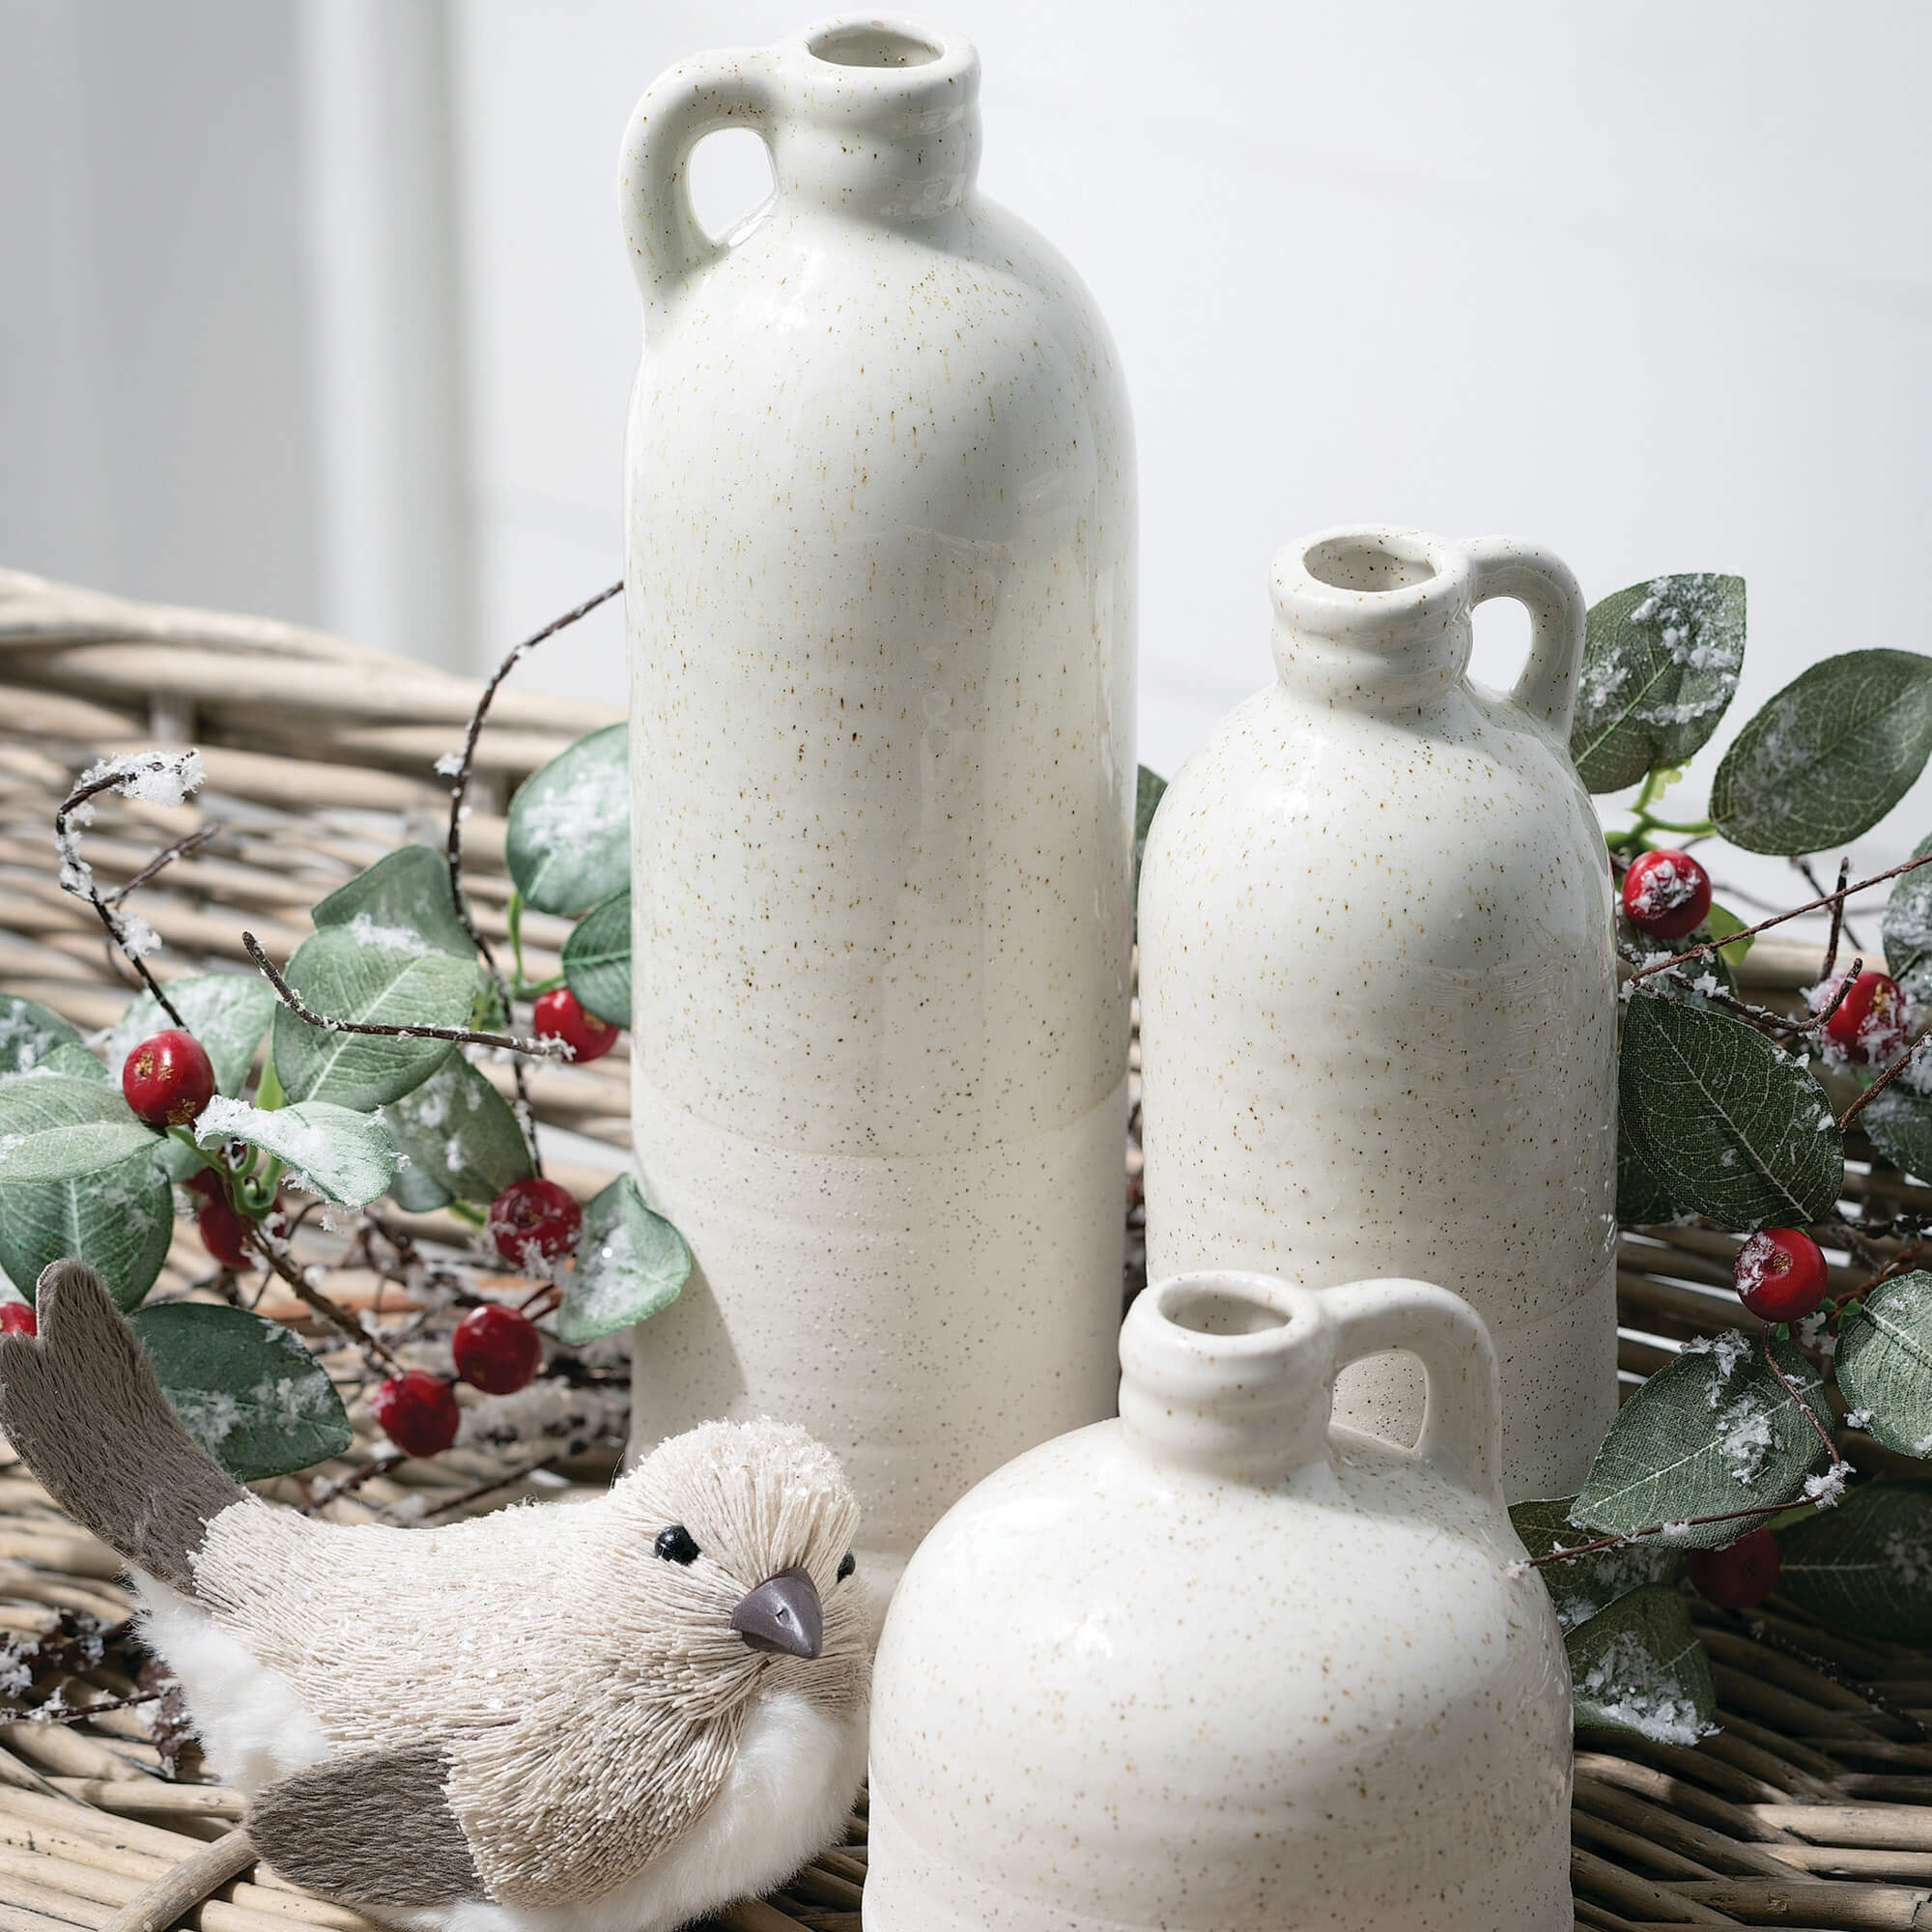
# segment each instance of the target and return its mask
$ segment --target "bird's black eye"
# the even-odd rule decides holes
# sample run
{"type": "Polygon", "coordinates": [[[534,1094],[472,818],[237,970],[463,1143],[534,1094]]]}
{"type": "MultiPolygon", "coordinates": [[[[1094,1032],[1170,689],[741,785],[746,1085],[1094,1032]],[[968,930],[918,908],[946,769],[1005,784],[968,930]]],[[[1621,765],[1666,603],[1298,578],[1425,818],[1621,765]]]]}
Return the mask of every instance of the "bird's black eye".
{"type": "Polygon", "coordinates": [[[841,1581],[853,1575],[856,1570],[856,1555],[849,1549],[839,1562],[837,1573],[837,1579],[841,1581]]]}
{"type": "Polygon", "coordinates": [[[684,1524],[672,1524],[661,1530],[654,1541],[654,1551],[659,1558],[688,1566],[700,1554],[699,1548],[684,1524]]]}

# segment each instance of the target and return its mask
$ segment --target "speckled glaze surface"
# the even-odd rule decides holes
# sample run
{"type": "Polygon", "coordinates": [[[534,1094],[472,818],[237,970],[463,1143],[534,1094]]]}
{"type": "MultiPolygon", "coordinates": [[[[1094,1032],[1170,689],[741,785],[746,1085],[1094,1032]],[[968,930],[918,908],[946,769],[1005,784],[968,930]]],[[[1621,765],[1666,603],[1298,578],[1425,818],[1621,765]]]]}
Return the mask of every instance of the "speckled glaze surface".
{"type": "Polygon", "coordinates": [[[909,1565],[886,1624],[874,1674],[867,1932],[1569,1932],[1570,1690],[1562,1640],[1542,1580],[1528,1569],[1501,1503],[1495,1358],[1479,1321],[1459,1297],[1419,1282],[1375,1280],[1315,1293],[1259,1275],[1208,1271],[1161,1282],[1137,1299],[1121,1337],[1121,1415],[1034,1450],[979,1486],[943,1519],[909,1565]],[[1337,1364],[1393,1347],[1416,1351],[1428,1370],[1429,1420],[1414,1452],[1329,1423],[1337,1364]]]}
{"type": "MultiPolygon", "coordinates": [[[[1139,919],[1148,1257],[1151,1276],[1209,1265],[1262,1268],[1320,1289],[1387,1267],[1440,1281],[1465,1295],[1487,1322],[1502,1363],[1504,1480],[1512,1499],[1576,1491],[1615,1411],[1614,989],[1610,880],[1598,821],[1566,753],[1585,610],[1572,573],[1548,554],[1511,539],[1451,540],[1367,526],[1291,543],[1274,562],[1276,682],[1230,715],[1163,798],[1145,851],[1139,919]],[[1471,608],[1492,596],[1520,599],[1533,618],[1530,661],[1513,692],[1492,692],[1467,678],[1471,608]]],[[[1337,1395],[1339,1417],[1412,1441],[1422,1398],[1413,1365],[1391,1358],[1350,1371],[1337,1395]]]]}
{"type": "Polygon", "coordinates": [[[690,1239],[698,1264],[679,1302],[639,1332],[635,1403],[639,1445],[711,1416],[784,1415],[838,1448],[866,1507],[861,1558],[876,1584],[967,1485],[1031,1443],[1111,1411],[1121,1274],[1120,1151],[1125,1117],[1131,845],[1135,499],[1130,419],[1112,344],[1078,278],[1039,237],[977,193],[979,57],[943,30],[854,15],[767,47],[696,56],[652,83],[629,127],[622,164],[625,229],[645,301],[645,344],[629,419],[626,511],[635,810],[635,1144],[641,1186],[690,1239]],[[755,128],[773,152],[775,195],[730,236],[713,242],[691,216],[684,167],[697,138],[726,125],[755,128]]]}

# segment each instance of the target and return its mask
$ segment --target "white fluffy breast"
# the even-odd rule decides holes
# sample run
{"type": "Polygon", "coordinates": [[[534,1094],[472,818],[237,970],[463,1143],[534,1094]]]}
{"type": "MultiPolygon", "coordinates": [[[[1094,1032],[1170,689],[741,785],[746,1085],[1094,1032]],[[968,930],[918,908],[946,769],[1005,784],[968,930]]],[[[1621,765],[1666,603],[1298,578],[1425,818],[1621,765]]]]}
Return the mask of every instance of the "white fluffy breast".
{"type": "Polygon", "coordinates": [[[252,1797],[269,1783],[326,1757],[329,1748],[321,1724],[285,1675],[263,1664],[243,1642],[221,1628],[204,1607],[158,1580],[135,1571],[144,1608],[145,1640],[174,1670],[213,1772],[220,1780],[252,1797]]]}

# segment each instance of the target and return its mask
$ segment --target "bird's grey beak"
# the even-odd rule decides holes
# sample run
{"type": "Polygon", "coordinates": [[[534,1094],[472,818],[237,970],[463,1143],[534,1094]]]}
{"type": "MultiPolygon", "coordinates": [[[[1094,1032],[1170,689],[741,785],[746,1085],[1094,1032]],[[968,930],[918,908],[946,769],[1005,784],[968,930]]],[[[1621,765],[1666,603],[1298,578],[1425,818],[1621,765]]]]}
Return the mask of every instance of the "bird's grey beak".
{"type": "Polygon", "coordinates": [[[822,1606],[814,1584],[805,1569],[793,1567],[778,1574],[742,1598],[729,1622],[752,1648],[815,1660],[821,1652],[823,1629],[822,1606]]]}

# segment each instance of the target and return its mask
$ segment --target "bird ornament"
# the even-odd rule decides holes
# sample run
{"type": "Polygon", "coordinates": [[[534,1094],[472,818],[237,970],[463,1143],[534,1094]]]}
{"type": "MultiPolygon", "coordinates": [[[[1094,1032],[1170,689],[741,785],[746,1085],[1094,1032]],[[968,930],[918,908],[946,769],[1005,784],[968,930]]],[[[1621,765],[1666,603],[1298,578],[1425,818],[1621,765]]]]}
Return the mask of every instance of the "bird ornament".
{"type": "Polygon", "coordinates": [[[326,1522],[267,1502],[242,1488],[184,1428],[97,1274],[66,1260],[39,1279],[39,1336],[0,1336],[0,1429],[61,1507],[122,1554],[140,1589],[145,1638],[177,1674],[213,1769],[249,1798],[244,1826],[258,1851],[284,1876],[414,1932],[663,1932],[728,1902],[771,1889],[840,1835],[866,1763],[869,1628],[851,1552],[859,1509],[836,1457],[801,1431],[769,1421],[707,1424],[663,1442],[600,1497],[579,1505],[530,1505],[436,1529],[326,1522]]]}

